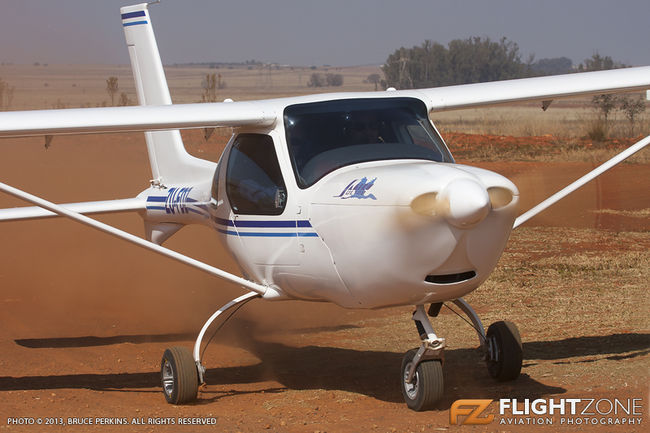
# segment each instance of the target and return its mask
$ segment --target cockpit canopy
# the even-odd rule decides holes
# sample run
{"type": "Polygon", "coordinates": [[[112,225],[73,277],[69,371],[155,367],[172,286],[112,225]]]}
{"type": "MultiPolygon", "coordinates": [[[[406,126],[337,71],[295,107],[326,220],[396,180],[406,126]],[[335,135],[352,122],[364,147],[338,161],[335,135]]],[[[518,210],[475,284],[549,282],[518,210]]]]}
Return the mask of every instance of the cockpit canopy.
{"type": "Polygon", "coordinates": [[[312,185],[325,175],[341,167],[364,162],[397,159],[417,159],[441,162],[454,162],[452,157],[441,138],[429,122],[426,106],[422,101],[412,98],[366,98],[329,101],[291,105],[284,110],[284,123],[289,151],[299,187],[304,189],[312,185]]]}

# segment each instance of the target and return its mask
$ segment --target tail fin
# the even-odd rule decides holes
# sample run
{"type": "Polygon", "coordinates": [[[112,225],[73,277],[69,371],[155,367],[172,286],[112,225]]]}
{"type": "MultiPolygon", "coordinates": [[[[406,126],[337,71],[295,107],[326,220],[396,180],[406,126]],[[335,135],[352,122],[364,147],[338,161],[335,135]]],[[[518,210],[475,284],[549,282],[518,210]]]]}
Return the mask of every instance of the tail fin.
{"type": "MultiPolygon", "coordinates": [[[[168,105],[172,103],[163,67],[154,34],[147,3],[144,3],[121,8],[121,17],[129,52],[138,98],[140,105],[168,105]]],[[[189,155],[184,147],[179,130],[170,131],[145,132],[145,135],[153,178],[154,182],[162,185],[195,183],[199,181],[208,180],[214,175],[215,164],[189,155]]]]}

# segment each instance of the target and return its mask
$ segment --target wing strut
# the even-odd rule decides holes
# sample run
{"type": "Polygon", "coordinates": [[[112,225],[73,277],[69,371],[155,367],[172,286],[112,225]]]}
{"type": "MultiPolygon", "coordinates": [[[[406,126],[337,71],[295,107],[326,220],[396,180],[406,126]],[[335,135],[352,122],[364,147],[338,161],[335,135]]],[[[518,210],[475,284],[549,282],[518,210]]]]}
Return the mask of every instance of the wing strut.
{"type": "Polygon", "coordinates": [[[55,213],[69,218],[83,224],[104,232],[160,254],[201,270],[207,273],[227,280],[245,287],[261,295],[265,294],[269,288],[265,286],[255,283],[202,262],[184,255],[172,250],[158,245],[124,231],[98,221],[23,191],[0,182],[0,190],[6,193],[34,204],[55,213]]]}
{"type": "Polygon", "coordinates": [[[650,143],[650,136],[647,136],[630,147],[599,166],[566,187],[559,191],[528,211],[518,217],[514,223],[513,228],[516,228],[536,215],[576,190],[603,173],[631,156],[642,149],[650,143]]]}

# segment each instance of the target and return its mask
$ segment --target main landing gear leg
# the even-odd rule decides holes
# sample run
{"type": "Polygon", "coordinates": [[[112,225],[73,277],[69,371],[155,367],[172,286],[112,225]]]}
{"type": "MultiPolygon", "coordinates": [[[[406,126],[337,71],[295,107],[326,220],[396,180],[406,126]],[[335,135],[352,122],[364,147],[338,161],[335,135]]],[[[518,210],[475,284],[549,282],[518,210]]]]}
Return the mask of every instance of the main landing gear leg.
{"type": "Polygon", "coordinates": [[[452,302],[461,309],[468,317],[471,321],[478,335],[479,341],[481,348],[482,352],[487,356],[486,334],[483,326],[482,322],[476,313],[468,303],[462,298],[458,298],[452,302]]]}
{"type": "Polygon", "coordinates": [[[198,336],[194,346],[192,355],[186,347],[173,347],[166,350],[161,361],[161,376],[163,392],[168,403],[173,404],[182,404],[190,402],[196,399],[199,385],[205,383],[205,367],[201,364],[200,355],[200,350],[203,337],[210,326],[221,314],[234,307],[261,295],[255,292],[250,292],[229,302],[213,314],[205,323],[198,336]]]}
{"type": "Polygon", "coordinates": [[[513,323],[509,321],[499,321],[491,324],[486,332],[478,316],[468,303],[461,298],[453,301],[470,319],[478,334],[481,346],[490,376],[499,381],[515,380],[519,375],[522,367],[523,355],[521,339],[517,326],[513,323]]]}

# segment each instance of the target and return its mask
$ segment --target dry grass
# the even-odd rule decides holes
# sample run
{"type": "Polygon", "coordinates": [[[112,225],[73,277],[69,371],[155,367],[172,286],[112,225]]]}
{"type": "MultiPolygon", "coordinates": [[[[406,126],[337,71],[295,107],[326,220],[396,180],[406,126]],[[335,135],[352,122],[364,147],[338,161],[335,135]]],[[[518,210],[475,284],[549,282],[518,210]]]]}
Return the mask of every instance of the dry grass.
{"type": "Polygon", "coordinates": [[[650,308],[647,282],[650,278],[650,235],[646,232],[618,233],[587,229],[533,227],[517,229],[512,235],[507,249],[501,259],[500,264],[485,285],[471,297],[481,304],[499,306],[505,316],[518,316],[525,324],[526,334],[540,336],[550,333],[554,335],[575,335],[577,325],[586,334],[598,334],[620,330],[621,324],[645,332],[650,330],[646,315],[650,308]]]}
{"type": "Polygon", "coordinates": [[[650,209],[646,208],[647,209],[633,210],[624,210],[604,209],[592,211],[595,213],[614,215],[630,217],[639,218],[650,218],[650,209]]]}
{"type": "MultiPolygon", "coordinates": [[[[497,161],[573,162],[601,163],[611,158],[639,140],[642,136],[620,139],[611,139],[601,142],[597,142],[584,138],[578,138],[560,139],[550,134],[539,136],[522,137],[502,135],[467,134],[442,130],[442,134],[453,155],[459,160],[466,162],[497,161]]],[[[646,151],[640,151],[626,160],[627,163],[648,163],[650,159],[650,154],[646,151]]]]}
{"type": "MultiPolygon", "coordinates": [[[[554,102],[547,111],[543,111],[537,103],[527,103],[513,104],[488,108],[467,109],[433,114],[432,118],[440,130],[474,134],[481,134],[515,136],[519,137],[551,135],[557,139],[565,141],[576,138],[587,137],[590,131],[601,121],[598,111],[594,109],[589,96],[575,99],[554,102]]],[[[621,111],[615,111],[609,118],[607,135],[612,138],[627,138],[636,136],[650,130],[650,110],[646,110],[632,126],[621,111]]]]}

